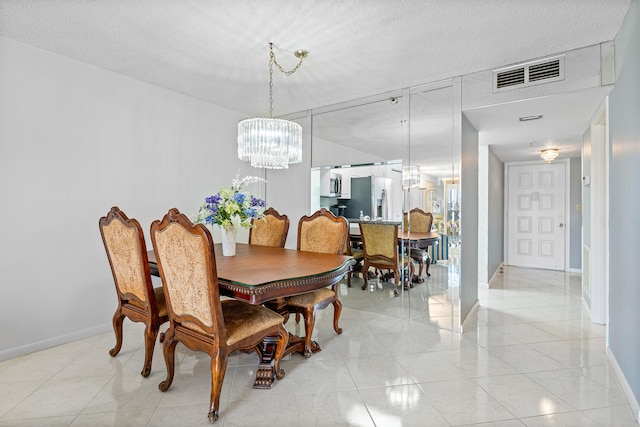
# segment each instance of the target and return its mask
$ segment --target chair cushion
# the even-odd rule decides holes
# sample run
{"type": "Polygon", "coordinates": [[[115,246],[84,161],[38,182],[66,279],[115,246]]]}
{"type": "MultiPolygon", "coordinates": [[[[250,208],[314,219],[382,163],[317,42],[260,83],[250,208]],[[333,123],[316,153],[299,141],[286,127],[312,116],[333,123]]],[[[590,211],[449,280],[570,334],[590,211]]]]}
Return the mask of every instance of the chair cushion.
{"type": "Polygon", "coordinates": [[[360,249],[351,249],[352,255],[352,256],[356,261],[361,260],[364,258],[364,250],[360,249]]]}
{"type": "Polygon", "coordinates": [[[260,305],[253,305],[235,300],[225,300],[221,302],[225,325],[227,340],[227,345],[231,346],[248,337],[255,335],[261,331],[283,323],[284,319],[281,315],[260,305]]]}
{"type": "Polygon", "coordinates": [[[420,249],[416,248],[412,248],[410,251],[410,257],[414,259],[422,260],[424,263],[429,257],[429,255],[427,251],[420,249]]]}
{"type": "Polygon", "coordinates": [[[307,308],[312,307],[321,302],[325,301],[329,299],[334,298],[335,293],[332,289],[327,287],[302,294],[290,297],[285,298],[286,304],[288,305],[307,308]]]}

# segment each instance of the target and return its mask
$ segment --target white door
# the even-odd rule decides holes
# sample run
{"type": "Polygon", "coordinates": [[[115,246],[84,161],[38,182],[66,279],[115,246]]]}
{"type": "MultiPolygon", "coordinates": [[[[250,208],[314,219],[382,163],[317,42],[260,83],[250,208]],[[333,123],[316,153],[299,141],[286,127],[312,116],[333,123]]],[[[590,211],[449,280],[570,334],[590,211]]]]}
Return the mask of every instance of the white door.
{"type": "Polygon", "coordinates": [[[507,265],[558,270],[565,270],[565,164],[560,162],[542,165],[509,165],[508,169],[507,256],[507,265]]]}

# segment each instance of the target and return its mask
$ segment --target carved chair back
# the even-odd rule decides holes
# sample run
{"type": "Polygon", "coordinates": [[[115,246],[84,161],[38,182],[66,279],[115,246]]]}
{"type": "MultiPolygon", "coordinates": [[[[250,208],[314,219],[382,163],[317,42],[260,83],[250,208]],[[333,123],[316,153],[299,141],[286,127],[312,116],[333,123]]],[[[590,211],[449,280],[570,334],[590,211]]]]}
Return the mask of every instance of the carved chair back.
{"type": "Polygon", "coordinates": [[[398,261],[398,242],[397,238],[398,228],[398,224],[389,224],[359,223],[363,243],[364,259],[366,264],[380,268],[393,268],[397,267],[398,261]]]}
{"type": "Polygon", "coordinates": [[[252,220],[252,226],[249,232],[249,244],[255,245],[284,248],[287,237],[290,224],[287,215],[282,215],[276,210],[271,207],[264,211],[264,219],[252,220]]]}
{"type": "Polygon", "coordinates": [[[343,254],[345,247],[348,234],[348,222],[343,216],[337,217],[323,207],[310,216],[304,216],[299,220],[298,227],[298,239],[297,246],[298,250],[311,252],[333,254],[343,254]]]}
{"type": "Polygon", "coordinates": [[[407,214],[405,211],[404,218],[404,222],[405,230],[410,230],[415,232],[426,233],[430,232],[432,227],[433,221],[433,216],[431,212],[426,212],[418,208],[414,208],[407,214]]]}
{"type": "Polygon", "coordinates": [[[117,207],[112,207],[107,216],[100,218],[99,227],[110,265],[119,301],[132,304],[149,313],[151,317],[158,318],[158,311],[149,269],[146,246],[141,226],[136,219],[130,219],[117,207]]]}
{"type": "Polygon", "coordinates": [[[151,236],[159,270],[162,280],[168,309],[171,328],[180,326],[214,338],[218,345],[225,345],[226,338],[218,285],[213,240],[209,231],[201,224],[194,224],[183,214],[174,208],[169,211],[161,221],[155,220],[151,226],[151,236]]]}

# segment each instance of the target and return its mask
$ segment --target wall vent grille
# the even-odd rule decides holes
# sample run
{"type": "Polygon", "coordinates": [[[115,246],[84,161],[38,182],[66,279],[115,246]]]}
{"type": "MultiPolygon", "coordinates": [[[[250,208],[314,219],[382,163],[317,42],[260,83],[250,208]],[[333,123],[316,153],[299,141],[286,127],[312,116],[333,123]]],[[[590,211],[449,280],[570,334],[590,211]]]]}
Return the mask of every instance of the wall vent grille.
{"type": "Polygon", "coordinates": [[[518,68],[498,73],[496,77],[497,79],[497,88],[502,88],[516,85],[520,85],[525,83],[525,68],[518,68]]]}
{"type": "Polygon", "coordinates": [[[493,71],[493,83],[494,93],[505,90],[525,87],[538,84],[547,83],[564,79],[564,55],[556,57],[544,59],[506,68],[499,69],[493,71]]]}

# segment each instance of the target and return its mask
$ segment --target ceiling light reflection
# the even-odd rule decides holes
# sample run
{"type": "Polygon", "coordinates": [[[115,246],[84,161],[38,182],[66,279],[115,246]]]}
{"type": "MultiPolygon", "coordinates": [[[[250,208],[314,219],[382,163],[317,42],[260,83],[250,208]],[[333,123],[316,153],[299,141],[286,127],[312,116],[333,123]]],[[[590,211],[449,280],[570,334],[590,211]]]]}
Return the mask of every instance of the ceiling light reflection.
{"type": "Polygon", "coordinates": [[[420,388],[413,386],[399,386],[397,387],[387,387],[386,392],[389,404],[403,409],[417,408],[420,397],[420,388]]]}
{"type": "Polygon", "coordinates": [[[556,409],[555,402],[550,399],[546,397],[544,397],[540,399],[539,404],[540,413],[543,414],[551,414],[556,412],[556,409]]]}

